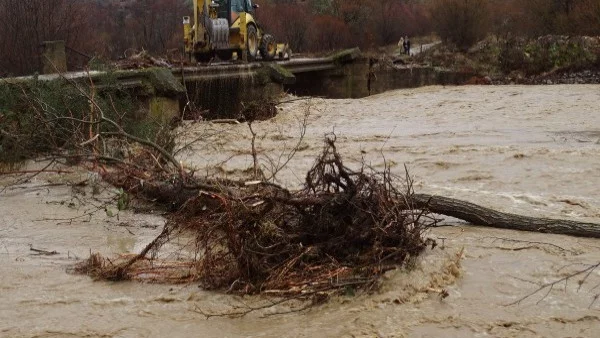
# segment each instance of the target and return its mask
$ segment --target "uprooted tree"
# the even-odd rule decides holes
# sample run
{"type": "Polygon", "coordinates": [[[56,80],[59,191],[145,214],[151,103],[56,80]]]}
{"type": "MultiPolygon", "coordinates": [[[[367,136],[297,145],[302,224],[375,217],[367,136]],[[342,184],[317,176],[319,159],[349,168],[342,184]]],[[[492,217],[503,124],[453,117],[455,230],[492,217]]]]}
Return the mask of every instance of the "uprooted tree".
{"type": "MultiPolygon", "coordinates": [[[[268,292],[283,295],[311,294],[343,290],[349,288],[371,288],[385,271],[403,265],[422,251],[428,243],[436,244],[424,238],[424,231],[438,222],[424,210],[413,209],[411,177],[401,184],[388,171],[374,172],[361,167],[357,172],[346,167],[337,151],[333,138],[328,138],[323,152],[307,175],[304,188],[294,193],[273,184],[257,181],[237,185],[229,184],[209,192],[198,191],[186,200],[165,226],[161,234],[138,255],[116,263],[95,256],[82,266],[85,271],[99,278],[111,279],[148,278],[148,254],[159,255],[162,246],[175,239],[187,238],[191,240],[191,260],[182,275],[180,262],[174,265],[155,263],[157,280],[200,280],[205,288],[248,293],[268,292]]],[[[133,182],[124,178],[120,183],[127,186],[133,182]]],[[[118,177],[112,177],[117,184],[118,177]]]]}

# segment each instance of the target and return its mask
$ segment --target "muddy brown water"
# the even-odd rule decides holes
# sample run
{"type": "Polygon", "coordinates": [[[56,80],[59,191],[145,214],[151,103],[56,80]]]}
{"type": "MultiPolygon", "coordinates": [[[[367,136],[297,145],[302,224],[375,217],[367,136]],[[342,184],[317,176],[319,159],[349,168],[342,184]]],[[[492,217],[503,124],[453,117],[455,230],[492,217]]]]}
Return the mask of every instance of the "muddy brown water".
{"type": "MultiPolygon", "coordinates": [[[[196,285],[167,285],[95,282],[86,277],[65,273],[66,268],[92,251],[112,255],[137,251],[158,233],[164,221],[159,214],[122,212],[110,218],[104,211],[66,221],[90,212],[117,193],[109,188],[97,196],[75,194],[70,187],[49,184],[66,178],[50,174],[38,176],[30,182],[9,186],[7,177],[0,182],[5,188],[0,195],[0,337],[490,337],[600,337],[600,300],[592,305],[600,278],[600,271],[594,271],[578,292],[580,276],[558,286],[542,299],[543,293],[515,305],[507,305],[535,290],[540,283],[551,282],[600,259],[600,240],[468,226],[454,219],[445,220],[451,226],[434,229],[428,234],[443,245],[425,254],[412,271],[394,271],[387,275],[382,289],[374,294],[339,298],[308,311],[270,317],[270,312],[287,310],[284,305],[236,319],[222,318],[205,319],[195,310],[222,311],[235,304],[261,302],[257,297],[243,298],[203,291],[196,285]],[[29,247],[59,252],[56,256],[36,255],[29,247]],[[450,296],[442,300],[438,293],[444,288],[450,296]],[[454,264],[462,249],[460,266],[454,264]]],[[[254,124],[260,161],[267,173],[274,164],[287,162],[287,153],[298,143],[299,121],[310,107],[306,134],[296,154],[277,175],[278,182],[293,188],[299,186],[322,146],[322,136],[335,130],[339,149],[350,166],[366,163],[379,170],[387,163],[394,173],[402,175],[405,163],[415,180],[415,190],[464,199],[504,211],[600,223],[600,85],[571,85],[567,86],[433,87],[394,91],[358,100],[301,100],[282,105],[280,114],[275,119],[254,124]]],[[[183,163],[205,174],[238,177],[253,164],[250,149],[251,136],[246,125],[218,125],[199,123],[182,128],[181,144],[199,137],[203,140],[178,155],[183,163]]],[[[85,172],[67,177],[73,181],[90,177],[85,172]]]]}

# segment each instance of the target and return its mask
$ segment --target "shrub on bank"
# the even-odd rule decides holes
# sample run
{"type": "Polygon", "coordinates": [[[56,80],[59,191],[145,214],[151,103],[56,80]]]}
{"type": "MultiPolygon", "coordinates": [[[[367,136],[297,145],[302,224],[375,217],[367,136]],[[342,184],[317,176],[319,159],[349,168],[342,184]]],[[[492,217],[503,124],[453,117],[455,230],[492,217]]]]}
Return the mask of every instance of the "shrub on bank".
{"type": "Polygon", "coordinates": [[[572,68],[577,69],[593,65],[598,61],[598,55],[594,51],[594,46],[586,42],[587,40],[583,37],[576,37],[572,38],[559,36],[546,36],[533,40],[510,40],[503,43],[500,55],[500,60],[501,70],[505,73],[509,73],[515,71],[520,71],[527,75],[534,75],[560,68],[572,68]]]}
{"type": "Polygon", "coordinates": [[[172,145],[172,138],[165,136],[163,123],[149,119],[134,94],[124,90],[115,83],[116,79],[110,72],[101,78],[102,86],[98,87],[80,83],[76,86],[64,80],[43,81],[35,77],[29,80],[12,82],[0,81],[0,162],[15,163],[47,153],[61,154],[76,157],[87,153],[102,154],[111,152],[97,135],[108,135],[117,131],[116,126],[100,121],[100,111],[109,119],[113,121],[130,134],[159,143],[163,146],[172,145]],[[95,137],[99,140],[89,143],[95,137]]]}
{"type": "Polygon", "coordinates": [[[486,76],[501,76],[516,73],[526,76],[533,76],[552,71],[563,70],[571,70],[594,69],[600,67],[600,38],[590,37],[545,36],[533,39],[518,37],[501,38],[494,36],[489,36],[466,51],[462,51],[451,44],[441,44],[415,57],[416,61],[428,65],[447,68],[459,71],[468,70],[486,76]]]}

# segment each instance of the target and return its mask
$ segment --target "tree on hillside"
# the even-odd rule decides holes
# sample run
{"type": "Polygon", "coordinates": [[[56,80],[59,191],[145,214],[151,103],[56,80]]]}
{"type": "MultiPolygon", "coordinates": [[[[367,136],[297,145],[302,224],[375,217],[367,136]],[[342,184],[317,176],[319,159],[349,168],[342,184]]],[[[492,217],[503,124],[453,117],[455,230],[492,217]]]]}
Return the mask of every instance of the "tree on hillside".
{"type": "Polygon", "coordinates": [[[331,14],[332,4],[332,0],[311,0],[310,3],[311,7],[316,14],[331,14]]]}
{"type": "Polygon", "coordinates": [[[573,16],[574,20],[573,20],[577,28],[577,31],[581,34],[592,35],[596,35],[600,34],[600,0],[582,0],[575,5],[573,16]]]}
{"type": "Polygon", "coordinates": [[[183,0],[147,0],[136,2],[130,7],[129,11],[130,15],[126,21],[130,28],[129,32],[132,36],[135,43],[131,48],[144,49],[160,54],[165,53],[168,49],[179,48],[182,44],[182,35],[181,20],[184,15],[192,14],[183,0]]]}
{"type": "Polygon", "coordinates": [[[489,31],[489,20],[490,14],[488,4],[488,0],[435,0],[431,10],[433,23],[436,31],[443,41],[455,44],[460,49],[466,50],[479,40],[487,35],[489,31]]]}
{"type": "Polygon", "coordinates": [[[403,33],[399,30],[401,24],[404,19],[401,14],[401,1],[397,0],[381,0],[371,4],[374,8],[373,15],[377,16],[379,20],[372,20],[374,24],[374,28],[377,35],[380,45],[386,45],[398,40],[403,33]]]}
{"type": "Polygon", "coordinates": [[[352,38],[345,23],[340,19],[330,15],[318,15],[312,21],[312,25],[310,34],[313,48],[319,48],[323,51],[329,51],[346,47],[352,44],[352,38]],[[332,32],[336,32],[333,35],[332,32]]]}
{"type": "Polygon", "coordinates": [[[308,6],[304,4],[290,3],[271,3],[264,1],[257,1],[261,6],[255,13],[257,18],[262,26],[279,41],[288,43],[294,52],[304,52],[309,48],[310,40],[310,27],[314,26],[313,19],[314,18],[308,6]]]}
{"type": "Polygon", "coordinates": [[[356,46],[367,47],[371,47],[376,43],[373,38],[372,24],[373,20],[377,19],[373,13],[371,5],[372,1],[368,0],[357,0],[353,1],[339,0],[332,0],[332,14],[342,20],[347,26],[347,30],[352,37],[352,40],[356,46]]]}
{"type": "Polygon", "coordinates": [[[69,47],[83,51],[89,51],[92,47],[92,42],[88,40],[89,36],[89,26],[87,22],[87,7],[89,3],[76,0],[1,0],[0,5],[0,61],[0,73],[18,75],[31,73],[40,69],[40,46],[43,41],[56,40],[64,40],[69,47]]]}

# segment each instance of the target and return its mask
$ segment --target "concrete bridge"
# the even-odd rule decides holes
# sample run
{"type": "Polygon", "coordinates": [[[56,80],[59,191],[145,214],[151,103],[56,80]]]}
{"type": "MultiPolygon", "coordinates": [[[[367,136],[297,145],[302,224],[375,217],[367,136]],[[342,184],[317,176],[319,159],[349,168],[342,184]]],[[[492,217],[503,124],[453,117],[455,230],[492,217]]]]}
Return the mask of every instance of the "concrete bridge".
{"type": "Polygon", "coordinates": [[[273,81],[284,83],[294,83],[296,75],[311,72],[321,72],[339,68],[360,58],[361,54],[359,49],[349,49],[328,57],[308,58],[310,57],[294,58],[284,61],[278,61],[270,63],[264,63],[256,62],[247,64],[241,63],[216,63],[204,66],[177,68],[173,68],[173,74],[187,81],[195,81],[243,77],[254,76],[258,75],[262,71],[267,70],[273,81]]]}
{"type": "MultiPolygon", "coordinates": [[[[208,111],[212,117],[232,117],[237,113],[242,102],[269,99],[282,93],[289,86],[295,84],[298,76],[309,73],[318,73],[338,69],[360,58],[360,49],[349,49],[327,57],[311,58],[295,58],[290,60],[265,63],[260,62],[248,63],[225,62],[190,67],[153,68],[128,70],[67,72],[0,79],[0,83],[11,84],[23,84],[39,82],[50,82],[64,80],[89,88],[93,84],[94,89],[99,90],[109,87],[132,92],[151,109],[169,110],[168,115],[176,115],[187,102],[179,102],[188,99],[208,111]]],[[[52,65],[63,64],[53,69],[65,69],[64,61],[46,57],[46,63],[52,63],[44,66],[44,71],[49,73],[52,65]]]]}
{"type": "MultiPolygon", "coordinates": [[[[361,57],[360,50],[356,48],[342,51],[327,57],[319,57],[313,58],[305,57],[267,63],[257,62],[250,63],[222,62],[211,63],[205,65],[163,68],[170,70],[172,74],[182,82],[191,81],[198,81],[235,78],[254,77],[265,71],[274,82],[287,83],[294,83],[296,74],[311,72],[320,72],[339,68],[361,57]]],[[[9,78],[0,78],[0,81],[12,83],[25,82],[33,80],[40,81],[51,81],[63,78],[76,81],[91,81],[101,83],[103,77],[109,73],[113,74],[120,85],[129,88],[143,85],[148,73],[143,69],[104,71],[61,72],[51,71],[49,65],[45,64],[43,68],[46,74],[25,76],[9,78]]],[[[59,70],[65,67],[59,66],[59,70]]]]}
{"type": "Polygon", "coordinates": [[[9,85],[57,81],[66,79],[85,87],[101,91],[105,88],[123,90],[136,97],[136,101],[152,115],[179,116],[185,107],[189,107],[191,103],[202,111],[202,116],[208,118],[237,118],[244,102],[262,102],[273,101],[284,92],[300,95],[322,96],[336,98],[356,98],[378,93],[391,89],[437,84],[457,84],[465,82],[472,74],[454,74],[444,70],[427,67],[397,66],[389,62],[362,56],[359,49],[349,49],[325,57],[311,58],[305,57],[267,63],[217,63],[192,67],[153,68],[130,70],[74,72],[0,79],[0,85],[9,85]]]}

